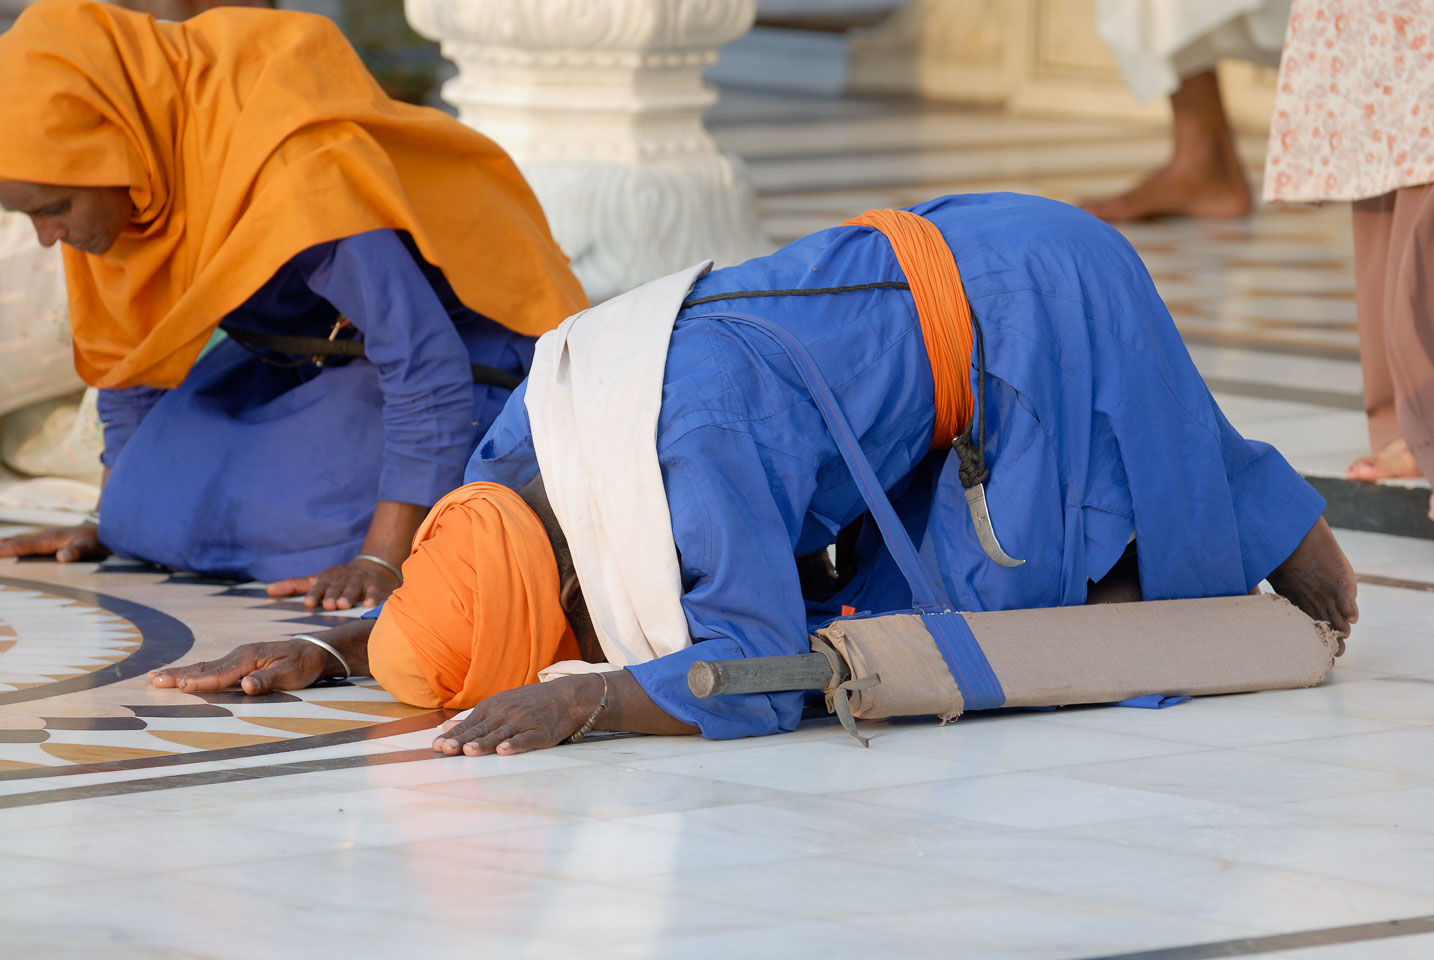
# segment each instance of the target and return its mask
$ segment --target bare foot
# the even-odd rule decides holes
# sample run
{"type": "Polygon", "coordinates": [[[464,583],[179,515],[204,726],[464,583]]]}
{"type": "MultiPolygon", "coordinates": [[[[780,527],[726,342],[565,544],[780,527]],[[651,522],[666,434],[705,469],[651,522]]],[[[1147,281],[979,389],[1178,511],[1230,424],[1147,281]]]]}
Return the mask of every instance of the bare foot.
{"type": "Polygon", "coordinates": [[[1364,481],[1376,481],[1384,479],[1416,477],[1420,475],[1420,471],[1403,438],[1399,437],[1386,444],[1370,456],[1361,457],[1352,463],[1347,470],[1347,478],[1351,480],[1364,481]]]}
{"type": "Polygon", "coordinates": [[[1356,575],[1325,520],[1320,518],[1290,556],[1267,578],[1277,592],[1288,599],[1313,619],[1328,622],[1341,640],[1337,655],[1344,653],[1344,639],[1349,635],[1351,626],[1358,620],[1356,575]]]}
{"type": "Polygon", "coordinates": [[[1081,207],[1106,222],[1132,222],[1164,217],[1189,217],[1211,219],[1241,218],[1250,215],[1252,208],[1251,195],[1243,174],[1236,165],[1232,170],[1221,164],[1198,170],[1181,169],[1172,163],[1153,173],[1126,192],[1112,197],[1083,201],[1081,207]]]}
{"type": "Polygon", "coordinates": [[[1172,158],[1168,164],[1118,196],[1083,202],[1082,207],[1093,215],[1110,222],[1128,222],[1168,216],[1207,218],[1238,218],[1251,214],[1252,200],[1220,94],[1217,76],[1213,69],[1185,77],[1170,98],[1172,113],[1172,158]]]}

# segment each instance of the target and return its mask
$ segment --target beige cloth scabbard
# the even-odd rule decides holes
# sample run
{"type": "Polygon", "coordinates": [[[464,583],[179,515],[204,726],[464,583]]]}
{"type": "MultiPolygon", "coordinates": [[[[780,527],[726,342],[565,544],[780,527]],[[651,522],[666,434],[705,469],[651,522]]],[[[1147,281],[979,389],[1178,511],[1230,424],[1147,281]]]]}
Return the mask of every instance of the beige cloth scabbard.
{"type": "MultiPolygon", "coordinates": [[[[1314,621],[1280,596],[1258,596],[1162,601],[963,614],[1006,694],[1006,706],[1023,707],[1105,703],[1154,694],[1194,696],[1308,687],[1321,683],[1333,665],[1337,639],[1327,624],[1314,621]]],[[[917,614],[894,615],[836,621],[817,633],[846,659],[853,681],[839,695],[848,696],[851,715],[864,719],[935,714],[949,720],[962,714],[965,702],[942,656],[917,614]],[[860,682],[876,675],[878,682],[860,682]]]]}

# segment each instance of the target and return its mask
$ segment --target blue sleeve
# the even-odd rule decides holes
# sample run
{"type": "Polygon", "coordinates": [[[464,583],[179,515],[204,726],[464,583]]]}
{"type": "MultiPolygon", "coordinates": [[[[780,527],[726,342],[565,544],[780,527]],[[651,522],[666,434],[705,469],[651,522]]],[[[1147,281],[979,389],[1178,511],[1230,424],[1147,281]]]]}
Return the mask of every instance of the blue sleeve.
{"type": "Polygon", "coordinates": [[[101,457],[102,464],[106,467],[111,467],[128,441],[150,410],[167,391],[161,389],[142,386],[122,389],[101,389],[97,391],[97,410],[103,429],[104,447],[101,457]]]}
{"type": "Polygon", "coordinates": [[[463,479],[463,483],[484,482],[498,483],[519,491],[537,474],[538,469],[525,400],[528,381],[524,379],[512,392],[505,405],[473,452],[466,466],[463,479]]]}
{"type": "Polygon", "coordinates": [[[377,230],[345,238],[330,245],[323,256],[306,269],[306,285],[345,315],[363,333],[366,357],[377,367],[384,399],[385,448],[378,489],[380,499],[428,506],[459,484],[473,429],[473,388],[468,352],[449,315],[402,240],[391,230],[377,230]]]}
{"type": "Polygon", "coordinates": [[[707,739],[728,739],[793,730],[801,717],[802,692],[719,696],[702,701],[687,688],[687,673],[693,661],[809,653],[804,602],[791,546],[810,498],[812,467],[778,451],[764,450],[740,424],[734,429],[718,426],[695,429],[662,452],[663,473],[685,590],[682,602],[694,643],[690,648],[629,669],[652,700],[671,716],[699,728],[707,739]]]}

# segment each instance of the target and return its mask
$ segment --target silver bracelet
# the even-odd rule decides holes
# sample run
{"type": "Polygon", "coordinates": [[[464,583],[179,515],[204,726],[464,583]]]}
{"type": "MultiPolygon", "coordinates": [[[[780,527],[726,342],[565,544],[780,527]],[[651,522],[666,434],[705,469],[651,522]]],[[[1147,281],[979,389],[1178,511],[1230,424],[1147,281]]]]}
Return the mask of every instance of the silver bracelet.
{"type": "Polygon", "coordinates": [[[341,653],[332,645],[314,636],[305,634],[295,634],[290,638],[307,641],[323,649],[337,659],[344,671],[344,677],[334,676],[321,679],[344,681],[349,680],[352,675],[349,665],[341,653]]]}
{"type": "Polygon", "coordinates": [[[391,573],[400,584],[404,581],[400,568],[392,563],[378,556],[365,553],[360,553],[354,559],[367,561],[382,567],[391,573]]]}
{"type": "Polygon", "coordinates": [[[600,715],[608,704],[609,687],[605,672],[598,673],[603,683],[603,692],[599,704],[583,724],[571,735],[567,739],[567,743],[577,743],[592,730],[600,715]]]}

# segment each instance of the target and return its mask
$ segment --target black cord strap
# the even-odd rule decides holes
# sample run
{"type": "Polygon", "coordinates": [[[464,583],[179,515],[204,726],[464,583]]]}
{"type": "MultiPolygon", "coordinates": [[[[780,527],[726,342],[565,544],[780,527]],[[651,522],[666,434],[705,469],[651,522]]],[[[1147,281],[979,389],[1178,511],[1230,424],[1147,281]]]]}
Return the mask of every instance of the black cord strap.
{"type": "Polygon", "coordinates": [[[683,308],[727,300],[763,297],[792,296],[808,296],[877,290],[909,290],[909,283],[902,281],[882,281],[869,283],[831,287],[770,290],[738,291],[718,294],[687,300],[682,304],[683,308]]]}
{"type": "Polygon", "coordinates": [[[985,464],[985,385],[986,379],[983,336],[980,325],[973,315],[971,320],[976,344],[978,372],[978,382],[976,398],[977,412],[975,420],[966,434],[953,439],[952,446],[960,461],[959,475],[963,488],[968,490],[976,485],[985,483],[990,474],[985,464]]]}
{"type": "MultiPolygon", "coordinates": [[[[364,341],[357,339],[334,339],[262,333],[221,324],[221,329],[237,344],[266,364],[283,368],[295,368],[314,361],[314,357],[332,357],[365,358],[364,341]],[[297,360],[279,360],[266,355],[263,351],[299,355],[297,360]]],[[[517,387],[523,378],[504,370],[483,364],[469,364],[473,383],[495,386],[511,390],[517,387]]]]}

